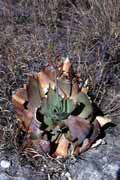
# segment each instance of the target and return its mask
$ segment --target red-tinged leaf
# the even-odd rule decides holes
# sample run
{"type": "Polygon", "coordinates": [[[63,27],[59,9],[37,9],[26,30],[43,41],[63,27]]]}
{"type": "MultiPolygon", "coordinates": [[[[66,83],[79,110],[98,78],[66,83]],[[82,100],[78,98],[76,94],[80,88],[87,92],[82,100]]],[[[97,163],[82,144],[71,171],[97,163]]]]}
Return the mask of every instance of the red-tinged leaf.
{"type": "Polygon", "coordinates": [[[87,78],[83,85],[81,89],[81,92],[85,93],[86,94],[87,94],[89,90],[88,84],[88,80],[87,78]]]}
{"type": "Polygon", "coordinates": [[[93,125],[93,129],[92,133],[90,137],[90,141],[91,145],[98,139],[101,134],[101,127],[98,121],[95,119],[96,120],[92,123],[93,125]]]}
{"type": "Polygon", "coordinates": [[[80,143],[81,144],[84,140],[89,134],[91,130],[91,126],[89,122],[84,119],[77,116],[70,116],[66,121],[65,123],[68,127],[71,134],[72,140],[72,141],[76,141],[74,140],[78,139],[80,143]]]}
{"type": "Polygon", "coordinates": [[[82,146],[79,148],[79,154],[80,154],[88,150],[91,146],[90,140],[86,138],[83,142],[82,146]]]}
{"type": "Polygon", "coordinates": [[[29,131],[31,139],[35,140],[33,139],[39,139],[40,138],[42,133],[44,132],[40,130],[40,122],[36,119],[34,117],[34,120],[33,118],[29,127],[29,131]]]}
{"type": "Polygon", "coordinates": [[[49,66],[46,67],[43,72],[53,81],[57,80],[56,79],[56,71],[54,67],[49,65],[49,66]]]}
{"type": "Polygon", "coordinates": [[[33,121],[37,118],[35,117],[36,111],[36,107],[41,104],[40,103],[39,101],[40,99],[38,92],[36,80],[35,80],[32,75],[29,80],[28,86],[24,86],[24,88],[19,89],[16,93],[16,94],[12,96],[12,100],[14,105],[17,117],[21,124],[25,130],[28,130],[32,122],[33,121]],[[25,103],[28,102],[28,107],[25,107],[25,103]],[[36,96],[37,94],[37,98],[36,100],[36,96]]]}
{"type": "Polygon", "coordinates": [[[44,95],[45,97],[45,95],[49,88],[50,87],[53,89],[55,89],[55,82],[50,79],[44,72],[45,71],[42,71],[38,73],[39,87],[40,88],[42,92],[41,92],[43,97],[44,95]]]}
{"type": "MultiPolygon", "coordinates": [[[[38,150],[42,151],[46,153],[50,153],[54,157],[68,157],[70,150],[69,145],[71,145],[73,154],[77,155],[89,149],[94,142],[100,137],[101,133],[101,129],[106,123],[111,121],[109,119],[102,117],[96,117],[95,122],[88,121],[88,119],[91,120],[93,116],[93,110],[92,103],[90,99],[87,95],[88,89],[88,80],[85,81],[84,85],[80,87],[77,80],[78,80],[74,75],[72,67],[72,64],[68,58],[66,58],[62,65],[55,69],[53,65],[49,65],[40,72],[35,75],[30,75],[27,85],[23,88],[18,90],[14,96],[12,97],[18,119],[20,120],[21,129],[26,133],[26,137],[24,145],[28,144],[29,150],[34,153],[34,149],[32,150],[33,145],[38,150]]],[[[34,157],[38,157],[38,154],[35,154],[34,157]]]]}
{"type": "Polygon", "coordinates": [[[44,98],[45,94],[49,91],[48,90],[50,86],[53,90],[54,89],[56,88],[58,90],[58,94],[62,97],[65,97],[65,92],[64,94],[63,90],[60,89],[56,79],[56,75],[54,79],[52,78],[51,80],[50,78],[46,72],[42,71],[38,73],[38,75],[39,85],[42,93],[41,93],[44,98]]]}
{"type": "Polygon", "coordinates": [[[68,151],[69,141],[65,138],[64,134],[60,137],[57,148],[53,155],[53,157],[65,157],[63,158],[67,157],[68,153],[67,155],[68,151]]]}
{"type": "Polygon", "coordinates": [[[80,153],[80,146],[79,145],[75,147],[73,153],[74,156],[78,156],[80,153]]]}
{"type": "Polygon", "coordinates": [[[71,63],[68,57],[67,57],[64,62],[63,65],[63,73],[66,75],[68,75],[70,71],[71,67],[71,63]]]}
{"type": "Polygon", "coordinates": [[[34,109],[39,107],[41,104],[41,93],[39,88],[39,84],[38,77],[37,75],[31,75],[30,74],[29,79],[27,86],[27,90],[28,102],[29,104],[27,105],[31,107],[31,110],[35,111],[34,110],[34,109]]]}
{"type": "Polygon", "coordinates": [[[81,90],[81,92],[87,94],[89,89],[87,88],[89,87],[82,87],[81,90]]]}
{"type": "Polygon", "coordinates": [[[50,142],[46,140],[42,139],[38,139],[36,140],[32,140],[33,145],[36,149],[41,150],[46,153],[49,153],[50,151],[50,142]]]}
{"type": "Polygon", "coordinates": [[[79,143],[75,145],[73,146],[75,146],[73,151],[73,155],[76,156],[77,156],[82,153],[86,151],[90,148],[91,144],[89,139],[87,137],[86,140],[85,138],[81,146],[79,143]]]}
{"type": "Polygon", "coordinates": [[[14,105],[15,109],[18,108],[22,110],[24,109],[24,103],[28,100],[27,96],[26,87],[22,88],[21,88],[17,90],[16,94],[12,96],[12,101],[14,105]]]}
{"type": "Polygon", "coordinates": [[[21,124],[21,126],[22,124],[24,128],[28,129],[29,126],[32,120],[33,113],[31,113],[33,112],[27,109],[25,109],[25,102],[28,101],[26,90],[26,87],[19,89],[16,93],[16,94],[12,96],[12,101],[14,105],[17,117],[19,120],[21,124]]]}
{"type": "Polygon", "coordinates": [[[19,119],[21,123],[22,126],[23,124],[23,127],[27,130],[28,130],[32,120],[33,116],[33,115],[32,111],[26,110],[21,111],[20,109],[16,109],[16,112],[17,116],[19,119]]]}

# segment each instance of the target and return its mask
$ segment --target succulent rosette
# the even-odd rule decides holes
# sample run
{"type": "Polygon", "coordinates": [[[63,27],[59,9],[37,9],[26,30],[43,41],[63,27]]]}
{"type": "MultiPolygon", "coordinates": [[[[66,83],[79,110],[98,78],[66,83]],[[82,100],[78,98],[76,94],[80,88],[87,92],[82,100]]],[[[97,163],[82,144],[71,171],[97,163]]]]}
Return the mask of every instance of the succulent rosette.
{"type": "Polygon", "coordinates": [[[91,99],[88,95],[88,85],[86,80],[80,88],[79,82],[77,77],[73,71],[72,64],[67,57],[62,64],[56,69],[53,65],[46,66],[43,70],[38,73],[29,76],[28,81],[24,86],[24,87],[17,90],[16,94],[12,96],[12,100],[14,105],[18,121],[21,129],[27,133],[27,142],[29,142],[30,146],[40,148],[46,153],[49,153],[53,157],[66,157],[71,154],[77,155],[89,149],[100,137],[102,128],[106,123],[110,122],[110,119],[100,116],[95,116],[94,110],[91,99]]]}

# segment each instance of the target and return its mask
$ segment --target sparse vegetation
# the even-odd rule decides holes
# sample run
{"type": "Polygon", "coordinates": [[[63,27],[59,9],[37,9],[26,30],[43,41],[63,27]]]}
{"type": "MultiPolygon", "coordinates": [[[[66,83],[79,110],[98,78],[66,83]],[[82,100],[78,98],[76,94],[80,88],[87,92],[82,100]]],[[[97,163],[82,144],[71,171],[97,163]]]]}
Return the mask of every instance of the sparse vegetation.
{"type": "Polygon", "coordinates": [[[49,63],[45,69],[34,75],[30,75],[28,82],[23,88],[17,90],[16,94],[12,96],[13,103],[15,108],[18,121],[20,126],[20,130],[25,132],[27,135],[26,139],[23,138],[19,140],[18,135],[17,140],[22,142],[20,146],[24,145],[23,149],[30,148],[38,145],[37,149],[49,154],[53,157],[62,157],[66,158],[70,155],[75,155],[77,156],[87,150],[100,138],[102,134],[101,132],[103,128],[107,123],[111,122],[111,120],[103,116],[99,109],[96,111],[92,102],[89,96],[87,95],[89,91],[88,80],[79,82],[79,76],[75,75],[75,72],[73,72],[72,64],[67,57],[62,64],[57,67],[49,63]]]}
{"type": "MultiPolygon", "coordinates": [[[[0,2],[0,88],[0,127],[1,145],[0,143],[1,157],[4,153],[10,155],[10,150],[15,152],[17,154],[16,163],[18,162],[17,158],[19,158],[21,163],[26,161],[25,156],[23,159],[21,148],[19,152],[16,145],[18,145],[15,139],[17,126],[15,112],[11,100],[12,94],[27,81],[28,74],[38,72],[45,67],[50,62],[56,64],[60,61],[61,57],[69,56],[70,59],[73,65],[74,70],[83,81],[87,79],[89,80],[90,94],[88,94],[92,99],[92,101],[98,105],[104,114],[108,114],[115,124],[120,122],[116,118],[120,116],[120,96],[119,92],[120,80],[120,46],[119,42],[120,36],[120,32],[119,14],[120,4],[118,0],[84,0],[86,1],[78,0],[40,0],[18,0],[14,1],[2,0],[0,2]]],[[[48,157],[42,156],[43,159],[39,158],[39,164],[42,166],[46,165],[45,174],[45,179],[47,174],[50,174],[50,177],[58,177],[64,167],[60,163],[55,160],[51,162],[48,157]],[[51,171],[51,167],[50,162],[54,168],[51,171]],[[52,172],[56,172],[54,176],[52,172]]],[[[36,162],[32,160],[29,153],[25,153],[29,162],[33,163],[38,168],[40,168],[36,162]]],[[[27,135],[21,132],[20,136],[25,138],[27,135]]]]}

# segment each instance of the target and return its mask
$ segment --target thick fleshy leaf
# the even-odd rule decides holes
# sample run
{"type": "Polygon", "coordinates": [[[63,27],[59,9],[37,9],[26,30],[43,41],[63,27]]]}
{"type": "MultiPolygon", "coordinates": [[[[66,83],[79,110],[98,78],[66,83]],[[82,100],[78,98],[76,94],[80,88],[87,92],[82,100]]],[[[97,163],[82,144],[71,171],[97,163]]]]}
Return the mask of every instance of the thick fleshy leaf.
{"type": "Polygon", "coordinates": [[[21,111],[20,109],[16,109],[16,113],[19,121],[20,121],[21,125],[23,125],[23,127],[27,130],[28,130],[30,125],[32,121],[33,115],[32,111],[27,110],[23,110],[21,111]]]}
{"type": "Polygon", "coordinates": [[[60,137],[57,148],[53,155],[53,157],[65,157],[63,158],[67,157],[68,153],[68,151],[69,141],[65,138],[64,134],[60,137]]]}
{"type": "Polygon", "coordinates": [[[53,90],[50,86],[48,93],[47,98],[48,96],[47,100],[48,106],[51,106],[51,108],[55,107],[59,109],[60,107],[61,109],[61,103],[62,99],[58,94],[57,90],[53,90]]]}
{"type": "Polygon", "coordinates": [[[88,78],[84,83],[81,89],[81,92],[85,93],[86,94],[87,94],[89,90],[88,83],[88,78]]]}
{"type": "Polygon", "coordinates": [[[39,84],[38,77],[37,75],[31,75],[30,74],[29,79],[27,86],[27,89],[28,103],[31,107],[32,105],[32,109],[37,108],[41,105],[41,93],[39,88],[39,84]]]}
{"type": "Polygon", "coordinates": [[[60,120],[63,120],[67,118],[74,109],[75,107],[74,102],[73,104],[72,100],[68,99],[63,99],[58,95],[57,91],[52,89],[53,88],[49,88],[47,98],[46,97],[42,103],[41,109],[41,113],[44,114],[44,123],[49,126],[51,127],[55,124],[59,124],[60,120]]]}
{"type": "Polygon", "coordinates": [[[39,139],[41,135],[41,132],[39,128],[34,127],[31,131],[30,134],[31,139],[39,139]]]}
{"type": "Polygon", "coordinates": [[[66,75],[68,75],[70,71],[71,67],[71,63],[68,57],[67,57],[64,62],[63,65],[63,73],[66,75]]]}
{"type": "Polygon", "coordinates": [[[17,91],[13,97],[13,101],[18,119],[19,119],[22,130],[28,133],[28,143],[30,148],[32,144],[36,148],[41,150],[46,153],[50,153],[55,157],[61,156],[66,158],[69,153],[69,145],[73,146],[72,152],[76,155],[89,149],[96,140],[100,138],[101,132],[101,128],[107,123],[111,120],[105,117],[97,116],[93,122],[88,120],[93,120],[93,110],[92,103],[90,99],[87,95],[88,89],[88,80],[82,83],[81,88],[78,83],[78,78],[73,74],[71,61],[67,57],[62,65],[58,68],[55,69],[53,65],[49,65],[40,72],[35,75],[30,75],[27,85],[23,88],[17,91]]]}
{"type": "Polygon", "coordinates": [[[57,80],[57,84],[59,89],[61,89],[61,92],[62,90],[65,95],[65,97],[70,97],[72,90],[72,85],[70,81],[71,80],[66,79],[62,78],[64,79],[60,78],[58,79],[57,80]]]}
{"type": "Polygon", "coordinates": [[[12,96],[12,101],[14,105],[15,108],[19,108],[23,110],[24,108],[24,103],[28,100],[27,96],[26,87],[25,85],[24,88],[21,88],[17,90],[16,94],[12,96]]]}
{"type": "Polygon", "coordinates": [[[80,92],[77,96],[75,100],[77,104],[78,104],[80,108],[79,107],[80,114],[79,112],[79,117],[84,118],[88,118],[91,114],[92,116],[93,111],[93,108],[91,103],[88,97],[85,93],[80,92]]]}
{"type": "Polygon", "coordinates": [[[100,137],[101,133],[101,128],[99,122],[96,120],[94,120],[93,124],[92,122],[93,128],[93,130],[91,135],[89,139],[90,141],[91,146],[94,142],[95,143],[96,140],[100,137]]]}
{"type": "Polygon", "coordinates": [[[55,81],[56,79],[56,72],[55,68],[51,65],[52,66],[48,66],[42,71],[51,79],[49,80],[55,81]]]}
{"type": "Polygon", "coordinates": [[[30,76],[29,81],[27,86],[23,86],[25,87],[20,89],[16,92],[16,94],[12,96],[12,100],[15,107],[16,113],[19,120],[25,129],[25,130],[29,130],[29,129],[31,125],[34,121],[34,120],[37,121],[35,115],[36,117],[36,108],[40,105],[41,101],[41,100],[38,87],[37,81],[34,76],[30,76]]]}
{"type": "Polygon", "coordinates": [[[71,114],[75,108],[75,105],[72,100],[68,99],[63,99],[63,106],[62,111],[68,113],[66,114],[71,114]]]}
{"type": "Polygon", "coordinates": [[[57,92],[50,87],[49,88],[47,98],[46,98],[43,100],[41,110],[40,110],[43,115],[44,113],[44,123],[49,126],[51,126],[55,123],[53,122],[58,118],[56,114],[56,112],[60,110],[62,111],[62,107],[61,100],[62,99],[57,93],[57,92]]]}
{"type": "Polygon", "coordinates": [[[26,85],[25,87],[18,90],[15,95],[12,96],[12,101],[14,105],[17,117],[19,120],[21,124],[21,126],[22,124],[24,128],[28,129],[30,124],[32,120],[32,115],[33,117],[32,111],[25,108],[25,103],[28,101],[26,89],[26,85]]]}
{"type": "Polygon", "coordinates": [[[47,97],[47,98],[43,100],[42,106],[41,109],[41,113],[49,117],[54,118],[55,112],[57,112],[59,109],[62,110],[61,107],[62,109],[61,105],[62,106],[61,102],[62,98],[60,97],[56,91],[57,90],[53,90],[50,86],[48,92],[47,97]]]}
{"type": "Polygon", "coordinates": [[[31,122],[31,123],[29,127],[29,132],[31,139],[39,139],[40,138],[42,133],[44,132],[40,130],[40,122],[34,117],[31,122]]]}
{"type": "Polygon", "coordinates": [[[74,81],[73,79],[72,86],[72,90],[71,94],[70,99],[73,99],[74,101],[74,97],[76,97],[79,91],[79,87],[76,79],[74,81]]]}
{"type": "Polygon", "coordinates": [[[91,130],[91,126],[89,122],[84,119],[77,116],[69,116],[68,120],[67,118],[65,122],[66,125],[69,129],[72,139],[72,141],[79,140],[80,145],[89,134],[91,130]]]}
{"type": "Polygon", "coordinates": [[[72,155],[77,156],[82,153],[86,151],[90,148],[91,145],[89,139],[87,138],[85,139],[84,139],[83,143],[80,145],[78,142],[74,144],[73,145],[72,155]]]}
{"type": "Polygon", "coordinates": [[[44,116],[44,122],[49,128],[50,130],[53,126],[54,124],[54,121],[51,116],[45,115],[44,116]]]}
{"type": "Polygon", "coordinates": [[[81,90],[81,92],[87,94],[89,89],[86,87],[82,87],[81,90]]]}
{"type": "MultiPolygon", "coordinates": [[[[64,98],[69,97],[70,97],[70,96],[72,92],[72,86],[71,71],[72,71],[71,66],[72,68],[70,60],[67,58],[69,57],[67,57],[64,62],[63,65],[62,70],[62,74],[61,72],[60,76],[57,77],[57,83],[58,89],[59,89],[63,92],[63,96],[64,98]]],[[[62,94],[61,92],[60,96],[62,94]]]]}
{"type": "Polygon", "coordinates": [[[55,89],[55,82],[50,79],[44,71],[42,71],[38,73],[38,76],[39,86],[42,92],[41,91],[43,98],[48,91],[49,87],[52,87],[50,88],[55,89]]]}
{"type": "Polygon", "coordinates": [[[83,143],[79,150],[79,154],[80,154],[86,151],[90,148],[91,144],[88,138],[86,138],[83,143]]]}

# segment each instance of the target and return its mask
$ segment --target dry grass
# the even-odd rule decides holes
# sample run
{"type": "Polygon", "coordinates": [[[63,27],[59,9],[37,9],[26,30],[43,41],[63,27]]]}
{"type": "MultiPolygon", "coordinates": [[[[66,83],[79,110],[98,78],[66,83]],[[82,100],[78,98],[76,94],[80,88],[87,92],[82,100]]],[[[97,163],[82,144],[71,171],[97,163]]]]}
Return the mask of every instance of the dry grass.
{"type": "Polygon", "coordinates": [[[88,78],[90,85],[90,94],[92,97],[94,102],[100,106],[104,113],[108,114],[112,117],[120,116],[120,107],[119,103],[120,95],[119,91],[120,81],[120,46],[119,42],[120,38],[120,23],[119,19],[120,13],[120,4],[118,0],[62,0],[19,0],[13,1],[5,0],[0,2],[0,81],[0,115],[1,115],[0,119],[1,129],[3,128],[3,134],[0,147],[0,151],[10,147],[15,148],[15,144],[13,143],[14,131],[16,127],[16,120],[11,101],[11,94],[26,81],[28,73],[39,71],[42,67],[46,65],[48,61],[53,61],[54,63],[59,60],[61,56],[69,56],[74,65],[75,71],[80,73],[80,77],[84,80],[88,78]],[[7,140],[11,138],[11,141],[7,140]]]}

